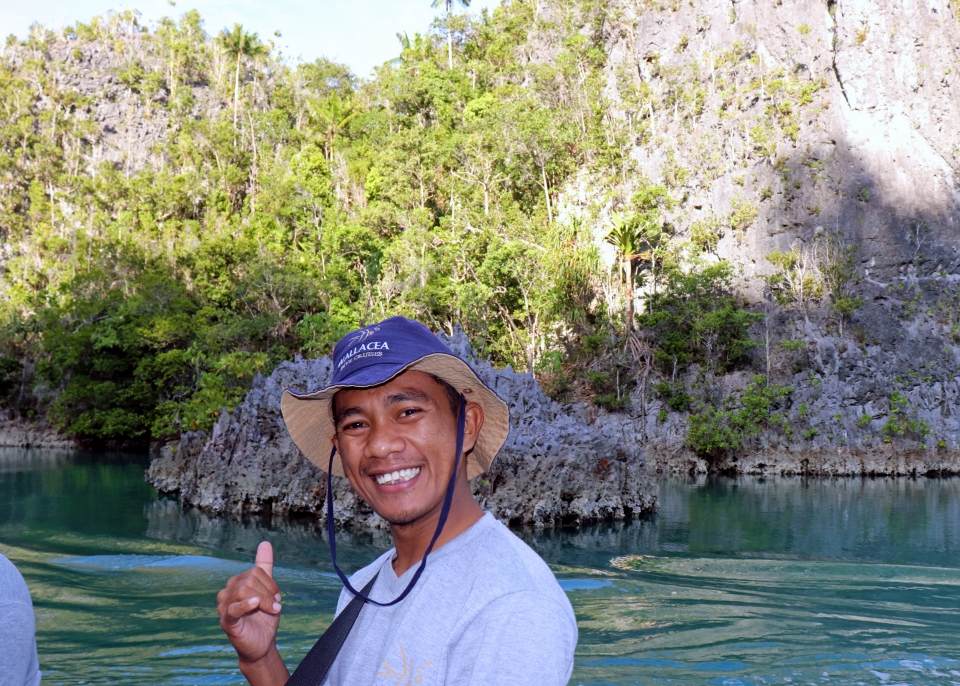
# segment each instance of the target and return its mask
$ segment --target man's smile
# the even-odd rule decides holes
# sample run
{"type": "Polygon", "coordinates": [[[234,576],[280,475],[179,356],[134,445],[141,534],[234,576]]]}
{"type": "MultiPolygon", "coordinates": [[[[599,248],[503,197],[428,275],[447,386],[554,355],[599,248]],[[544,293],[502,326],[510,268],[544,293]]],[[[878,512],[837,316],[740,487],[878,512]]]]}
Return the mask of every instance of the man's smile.
{"type": "Polygon", "coordinates": [[[415,478],[421,471],[420,467],[403,469],[381,474],[373,475],[374,480],[381,486],[390,485],[394,485],[408,482],[415,478]]]}

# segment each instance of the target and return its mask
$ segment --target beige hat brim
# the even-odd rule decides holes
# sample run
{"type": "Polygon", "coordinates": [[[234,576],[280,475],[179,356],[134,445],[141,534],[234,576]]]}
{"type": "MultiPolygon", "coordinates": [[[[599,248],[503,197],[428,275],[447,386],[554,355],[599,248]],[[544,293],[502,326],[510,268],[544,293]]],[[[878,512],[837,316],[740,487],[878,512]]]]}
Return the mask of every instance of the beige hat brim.
{"type": "MultiPolygon", "coordinates": [[[[509,434],[509,410],[505,402],[483,383],[471,368],[461,359],[447,353],[434,353],[423,357],[400,369],[389,378],[375,385],[381,385],[409,370],[416,370],[434,375],[448,383],[463,394],[469,402],[477,402],[484,411],[484,421],[475,446],[467,456],[467,475],[470,480],[487,471],[509,434]]],[[[328,387],[312,393],[298,394],[288,389],[283,392],[281,399],[282,416],[293,441],[308,459],[324,471],[328,469],[333,438],[336,432],[331,409],[332,399],[338,391],[349,388],[370,388],[375,386],[360,386],[343,384],[328,387]]],[[[345,476],[339,453],[333,459],[332,475],[345,476]]]]}

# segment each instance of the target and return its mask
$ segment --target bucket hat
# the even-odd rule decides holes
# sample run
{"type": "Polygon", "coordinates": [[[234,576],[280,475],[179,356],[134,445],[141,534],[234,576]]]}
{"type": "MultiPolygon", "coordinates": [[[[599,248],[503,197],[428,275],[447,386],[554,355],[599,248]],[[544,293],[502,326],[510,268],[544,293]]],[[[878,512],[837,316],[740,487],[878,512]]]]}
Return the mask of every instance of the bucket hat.
{"type": "Polygon", "coordinates": [[[451,385],[469,402],[477,402],[484,411],[484,421],[473,450],[468,454],[466,465],[468,479],[474,478],[487,470],[507,438],[509,431],[509,411],[505,402],[477,376],[473,369],[426,327],[417,322],[398,315],[346,335],[336,346],[333,354],[334,370],[331,384],[322,389],[300,394],[287,388],[280,399],[282,416],[293,441],[308,459],[325,471],[329,468],[335,476],[345,476],[339,453],[329,461],[335,429],[331,404],[334,396],[339,390],[376,387],[409,370],[417,370],[433,375],[451,385]]]}

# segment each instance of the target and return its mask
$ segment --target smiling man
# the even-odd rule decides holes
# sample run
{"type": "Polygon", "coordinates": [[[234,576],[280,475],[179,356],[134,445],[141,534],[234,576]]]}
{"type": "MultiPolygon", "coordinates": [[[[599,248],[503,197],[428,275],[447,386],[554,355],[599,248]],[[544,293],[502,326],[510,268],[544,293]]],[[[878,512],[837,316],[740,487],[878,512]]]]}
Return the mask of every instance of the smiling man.
{"type": "MultiPolygon", "coordinates": [[[[280,404],[288,430],[303,454],[326,471],[330,474],[347,477],[355,491],[389,524],[395,547],[347,580],[336,565],[335,538],[330,536],[332,559],[345,584],[338,607],[338,618],[327,634],[339,633],[339,639],[316,649],[332,666],[329,670],[300,667],[290,682],[354,686],[387,684],[472,685],[515,684],[553,686],[569,682],[578,632],[572,608],[549,568],[532,550],[475,502],[468,481],[486,471],[507,437],[510,417],[505,403],[423,325],[398,316],[347,335],[335,348],[333,381],[330,387],[302,395],[286,391],[280,404]],[[361,608],[351,629],[352,609],[361,608]]],[[[272,577],[273,551],[266,541],[259,546],[255,567],[231,579],[217,598],[221,624],[240,657],[240,669],[253,686],[281,686],[290,677],[274,643],[281,613],[280,591],[272,577]]],[[[332,497],[328,496],[328,531],[333,532],[332,497]]]]}

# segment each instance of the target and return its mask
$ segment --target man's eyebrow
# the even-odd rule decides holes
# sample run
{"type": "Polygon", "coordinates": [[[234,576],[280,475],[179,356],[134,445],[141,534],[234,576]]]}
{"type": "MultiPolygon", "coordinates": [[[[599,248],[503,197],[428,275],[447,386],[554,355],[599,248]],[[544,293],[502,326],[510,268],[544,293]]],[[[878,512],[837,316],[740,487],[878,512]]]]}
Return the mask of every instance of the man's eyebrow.
{"type": "Polygon", "coordinates": [[[358,414],[362,414],[361,408],[357,407],[350,407],[338,412],[335,418],[335,425],[339,425],[343,420],[347,418],[358,414]]]}
{"type": "Polygon", "coordinates": [[[410,401],[424,403],[432,403],[431,398],[427,395],[414,389],[408,389],[389,395],[384,399],[384,405],[389,406],[393,404],[410,401]]]}

